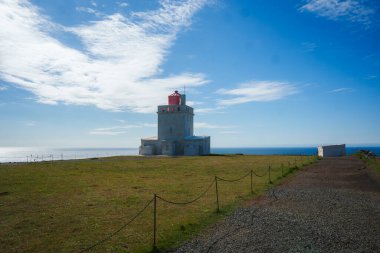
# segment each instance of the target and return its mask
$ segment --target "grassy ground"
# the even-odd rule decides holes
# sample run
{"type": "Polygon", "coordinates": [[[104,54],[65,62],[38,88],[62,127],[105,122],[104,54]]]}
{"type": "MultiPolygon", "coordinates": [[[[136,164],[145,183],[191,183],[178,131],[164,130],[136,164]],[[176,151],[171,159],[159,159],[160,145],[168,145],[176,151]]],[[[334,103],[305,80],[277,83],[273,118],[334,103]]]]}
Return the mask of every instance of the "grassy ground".
{"type": "MultiPolygon", "coordinates": [[[[284,163],[284,173],[288,175],[289,167],[294,167],[295,159],[300,167],[301,157],[289,156],[234,156],[179,157],[156,157],[152,158],[138,157],[118,157],[84,160],[62,161],[22,164],[0,164],[0,247],[2,252],[79,252],[115,232],[127,222],[152,199],[154,194],[173,201],[188,201],[198,196],[213,182],[215,175],[228,179],[236,179],[252,171],[263,175],[271,164],[271,178],[274,183],[282,178],[281,164],[284,163]]],[[[215,185],[199,200],[189,205],[172,205],[157,199],[157,247],[162,250],[167,250],[190,238],[204,228],[232,210],[235,206],[253,196],[250,191],[250,175],[237,182],[228,182],[218,181],[220,212],[216,214],[216,202],[215,185]]],[[[131,223],[109,239],[92,248],[89,252],[147,252],[152,249],[153,233],[153,202],[131,223]]],[[[268,176],[261,177],[253,176],[254,196],[268,187],[268,176]]],[[[303,164],[312,161],[311,157],[302,157],[303,164]]]]}
{"type": "Polygon", "coordinates": [[[372,170],[378,172],[376,173],[380,173],[380,158],[378,157],[370,157],[364,153],[362,152],[357,152],[359,153],[355,154],[357,156],[365,162],[366,166],[372,170]]]}
{"type": "Polygon", "coordinates": [[[376,159],[371,158],[373,159],[367,159],[366,163],[368,167],[369,166],[372,169],[376,171],[378,172],[376,173],[380,173],[380,158],[374,158],[376,159]]]}

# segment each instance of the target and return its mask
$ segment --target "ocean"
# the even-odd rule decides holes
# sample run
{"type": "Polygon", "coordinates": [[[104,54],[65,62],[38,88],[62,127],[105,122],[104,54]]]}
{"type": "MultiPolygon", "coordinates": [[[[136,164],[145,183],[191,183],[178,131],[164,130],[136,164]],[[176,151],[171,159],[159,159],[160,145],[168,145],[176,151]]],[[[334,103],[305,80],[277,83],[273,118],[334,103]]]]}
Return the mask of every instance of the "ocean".
{"type": "Polygon", "coordinates": [[[138,148],[51,148],[29,147],[0,147],[0,163],[15,162],[32,162],[43,161],[60,160],[83,159],[101,157],[119,156],[134,155],[138,154],[138,148]]]}
{"type": "MultiPolygon", "coordinates": [[[[268,147],[262,148],[258,147],[256,148],[211,148],[212,153],[229,154],[237,154],[258,155],[317,155],[317,147],[268,147]]],[[[346,149],[347,156],[356,153],[360,150],[369,150],[374,153],[378,156],[380,156],[380,147],[352,147],[348,146],[346,149]]]]}
{"type": "MultiPolygon", "coordinates": [[[[59,160],[84,159],[102,157],[119,156],[138,155],[138,148],[57,148],[15,147],[0,147],[0,163],[19,162],[33,162],[59,160]]],[[[256,147],[254,148],[211,148],[211,153],[216,154],[235,154],[258,155],[314,155],[318,152],[316,147],[284,147],[262,148],[256,147]]],[[[362,149],[371,151],[380,157],[380,147],[347,147],[346,149],[348,156],[355,153],[362,149]]]]}

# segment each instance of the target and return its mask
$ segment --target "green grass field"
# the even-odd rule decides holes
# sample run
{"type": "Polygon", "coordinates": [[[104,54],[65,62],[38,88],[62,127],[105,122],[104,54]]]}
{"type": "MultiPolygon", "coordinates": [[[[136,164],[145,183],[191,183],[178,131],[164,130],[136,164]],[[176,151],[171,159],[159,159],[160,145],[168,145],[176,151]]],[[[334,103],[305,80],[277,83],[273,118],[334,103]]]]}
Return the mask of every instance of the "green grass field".
{"type": "MultiPolygon", "coordinates": [[[[271,178],[274,183],[281,181],[281,164],[284,163],[284,173],[289,174],[288,164],[294,167],[295,159],[300,168],[301,157],[291,156],[262,156],[231,155],[225,156],[181,157],[116,157],[97,159],[47,162],[23,164],[0,164],[0,252],[79,252],[117,231],[151,200],[155,194],[172,201],[183,202],[197,197],[213,182],[215,175],[228,179],[236,179],[248,173],[252,170],[260,175],[266,173],[271,164],[271,178]]],[[[216,201],[215,184],[200,200],[188,205],[172,205],[157,199],[157,247],[164,251],[179,245],[222,217],[243,202],[264,191],[268,186],[268,176],[261,177],[253,176],[254,194],[250,190],[250,175],[237,182],[228,182],[218,181],[220,212],[216,213],[216,201]]],[[[153,202],[134,221],[109,239],[92,248],[89,252],[148,252],[152,249],[153,237],[153,202]]],[[[302,157],[303,164],[311,162],[314,158],[302,157]]]]}
{"type": "Polygon", "coordinates": [[[355,155],[361,159],[365,163],[367,167],[378,173],[380,173],[380,158],[378,157],[373,158],[369,157],[364,153],[363,152],[359,152],[355,154],[353,155],[355,155]]]}
{"type": "Polygon", "coordinates": [[[378,157],[374,159],[366,159],[365,161],[368,167],[369,167],[375,171],[378,171],[376,172],[380,173],[380,158],[378,157]]]}

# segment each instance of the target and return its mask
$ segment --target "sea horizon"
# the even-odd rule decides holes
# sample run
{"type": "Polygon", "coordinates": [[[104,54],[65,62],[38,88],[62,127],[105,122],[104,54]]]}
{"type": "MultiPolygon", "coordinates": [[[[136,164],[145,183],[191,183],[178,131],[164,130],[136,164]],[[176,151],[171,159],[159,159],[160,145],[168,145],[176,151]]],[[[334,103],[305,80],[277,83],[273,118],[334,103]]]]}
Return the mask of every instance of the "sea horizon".
{"type": "MultiPolygon", "coordinates": [[[[19,162],[33,162],[44,161],[61,160],[84,159],[117,156],[131,156],[138,155],[138,148],[125,148],[113,147],[109,148],[95,147],[16,147],[0,147],[0,163],[19,162]]],[[[317,155],[317,146],[294,146],[284,147],[211,147],[211,154],[231,154],[254,155],[317,155]]],[[[369,150],[379,156],[380,156],[380,145],[376,146],[367,145],[365,146],[351,146],[347,145],[346,148],[347,156],[355,153],[362,149],[369,150]]]]}

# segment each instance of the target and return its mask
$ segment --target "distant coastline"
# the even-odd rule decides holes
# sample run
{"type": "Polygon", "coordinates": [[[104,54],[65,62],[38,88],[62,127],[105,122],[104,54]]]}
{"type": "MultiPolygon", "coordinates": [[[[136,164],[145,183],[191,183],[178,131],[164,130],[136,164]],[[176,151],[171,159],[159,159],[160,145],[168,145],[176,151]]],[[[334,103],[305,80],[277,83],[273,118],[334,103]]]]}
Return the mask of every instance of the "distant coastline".
{"type": "MultiPolygon", "coordinates": [[[[44,161],[59,160],[82,159],[101,157],[138,155],[138,148],[56,148],[10,147],[0,147],[0,163],[15,162],[27,162],[44,161]]],[[[316,147],[256,147],[252,148],[211,148],[211,154],[232,154],[255,155],[314,155],[318,152],[316,147]]],[[[376,154],[378,156],[380,156],[380,146],[361,146],[353,147],[348,146],[346,149],[348,156],[355,153],[362,149],[369,150],[376,154]]]]}

